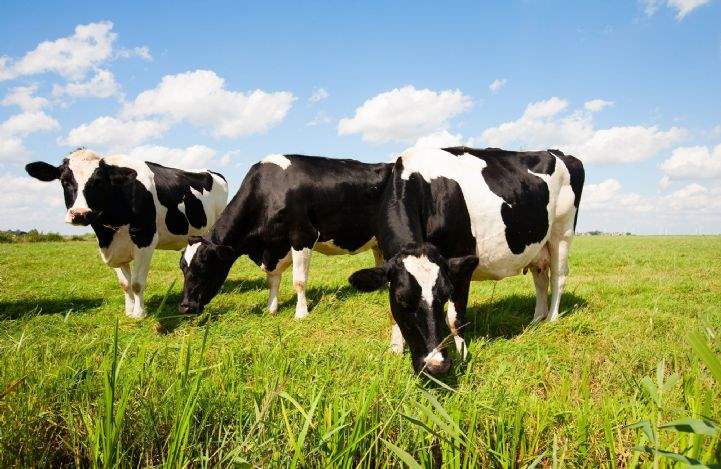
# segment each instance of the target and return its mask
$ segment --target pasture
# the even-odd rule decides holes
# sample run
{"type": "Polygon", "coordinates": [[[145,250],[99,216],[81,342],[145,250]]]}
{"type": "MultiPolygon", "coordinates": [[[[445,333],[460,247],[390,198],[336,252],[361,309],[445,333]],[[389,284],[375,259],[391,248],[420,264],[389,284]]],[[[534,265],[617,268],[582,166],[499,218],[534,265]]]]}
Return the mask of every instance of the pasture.
{"type": "MultiPolygon", "coordinates": [[[[571,254],[569,278],[559,323],[531,325],[535,300],[530,275],[471,285],[469,363],[455,365],[443,383],[413,376],[409,358],[390,354],[387,291],[365,294],[352,290],[345,280],[355,269],[372,265],[372,255],[328,257],[315,253],[311,262],[308,296],[312,310],[307,320],[294,321],[294,297],[289,271],[283,278],[278,315],[267,315],[265,277],[246,257],[236,263],[222,291],[199,318],[176,317],[182,280],[177,252],[156,252],[145,293],[150,317],[137,323],[123,316],[123,297],[113,272],[101,263],[95,244],[91,241],[0,244],[0,465],[117,464],[122,466],[247,464],[251,466],[366,467],[443,463],[445,467],[623,467],[652,464],[650,456],[631,450],[636,445],[654,446],[643,431],[626,426],[647,419],[654,425],[690,415],[721,421],[721,386],[692,351],[687,335],[699,330],[718,354],[721,344],[721,237],[576,237],[571,254]],[[657,379],[671,382],[655,395],[643,381],[646,376],[657,379]]],[[[718,437],[660,430],[658,446],[709,462],[719,462],[721,447],[718,437]]]]}

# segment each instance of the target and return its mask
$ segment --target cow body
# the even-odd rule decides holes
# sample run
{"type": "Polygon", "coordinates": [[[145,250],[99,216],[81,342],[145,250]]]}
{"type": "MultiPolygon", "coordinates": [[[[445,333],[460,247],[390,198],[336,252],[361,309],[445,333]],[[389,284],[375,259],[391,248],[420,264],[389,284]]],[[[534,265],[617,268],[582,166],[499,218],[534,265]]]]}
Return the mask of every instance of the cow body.
{"type": "Polygon", "coordinates": [[[373,248],[377,263],[381,261],[375,247],[375,236],[379,206],[384,185],[392,169],[392,164],[367,164],[356,161],[299,155],[271,155],[251,167],[239,190],[209,234],[202,238],[194,239],[184,253],[181,264],[185,277],[184,293],[180,308],[182,313],[199,313],[218,291],[225,279],[233,262],[241,255],[246,255],[266,272],[270,291],[268,307],[270,313],[275,313],[278,307],[277,296],[282,273],[292,265],[294,288],[297,294],[295,318],[304,318],[308,313],[305,289],[312,250],[327,254],[353,254],[373,248]]]}
{"type": "Polygon", "coordinates": [[[372,290],[390,281],[391,308],[395,322],[391,346],[397,352],[402,350],[404,337],[408,341],[417,371],[424,368],[432,372],[445,372],[449,363],[441,349],[443,305],[448,302],[447,320],[460,353],[466,355],[462,331],[467,322],[465,316],[470,280],[497,280],[531,270],[538,295],[534,320],[548,319],[554,321],[558,316],[561,296],[567,272],[567,257],[574,231],[584,177],[581,161],[557,151],[522,152],[454,147],[445,149],[409,149],[397,160],[392,178],[385,191],[379,228],[379,245],[388,263],[379,270],[360,271],[351,277],[351,283],[364,290],[372,290]],[[550,314],[548,303],[549,281],[552,292],[550,314]]]}
{"type": "Polygon", "coordinates": [[[115,155],[102,158],[89,150],[79,149],[71,153],[58,168],[43,162],[31,163],[25,167],[30,175],[44,181],[60,180],[63,187],[67,211],[66,222],[76,225],[91,226],[97,236],[100,253],[104,262],[115,270],[125,294],[125,312],[129,317],[140,318],[145,316],[143,294],[152,255],[155,249],[180,250],[186,245],[189,236],[206,233],[223,210],[227,201],[227,183],[221,175],[207,171],[184,171],[119,155],[115,155]]]}

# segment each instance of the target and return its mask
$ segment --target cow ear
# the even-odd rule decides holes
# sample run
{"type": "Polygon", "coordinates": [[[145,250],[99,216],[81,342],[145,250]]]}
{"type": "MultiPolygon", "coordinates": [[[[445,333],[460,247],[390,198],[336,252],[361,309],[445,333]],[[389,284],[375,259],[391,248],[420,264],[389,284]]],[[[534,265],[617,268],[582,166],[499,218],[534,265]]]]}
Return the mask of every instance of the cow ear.
{"type": "Polygon", "coordinates": [[[59,178],[61,174],[60,168],[51,165],[45,162],[40,161],[36,162],[30,163],[25,166],[26,172],[32,177],[42,181],[48,182],[59,178]]]}
{"type": "Polygon", "coordinates": [[[471,275],[478,265],[479,261],[478,257],[474,255],[469,255],[467,256],[452,258],[448,260],[449,269],[452,276],[456,278],[464,278],[471,275]]]}
{"type": "Polygon", "coordinates": [[[130,168],[111,165],[106,164],[101,158],[99,165],[106,174],[112,186],[123,186],[131,183],[136,180],[137,172],[130,168]]]}
{"type": "Polygon", "coordinates": [[[201,236],[189,236],[188,239],[188,244],[191,245],[198,243],[208,244],[207,240],[201,236]]]}
{"type": "Polygon", "coordinates": [[[388,283],[388,268],[387,263],[379,267],[363,269],[353,273],[348,279],[349,283],[355,288],[361,291],[368,292],[379,290],[388,283]]]}
{"type": "Polygon", "coordinates": [[[237,259],[238,255],[236,253],[235,249],[230,246],[224,245],[213,245],[215,251],[219,258],[224,261],[229,261],[237,259]]]}

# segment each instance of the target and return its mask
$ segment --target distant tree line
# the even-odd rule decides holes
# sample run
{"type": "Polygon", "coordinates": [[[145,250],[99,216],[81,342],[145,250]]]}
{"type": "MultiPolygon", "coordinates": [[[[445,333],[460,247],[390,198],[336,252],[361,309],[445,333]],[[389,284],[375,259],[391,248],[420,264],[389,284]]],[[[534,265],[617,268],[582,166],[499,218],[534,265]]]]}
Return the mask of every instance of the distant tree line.
{"type": "Polygon", "coordinates": [[[27,243],[38,242],[61,241],[77,241],[93,239],[95,235],[91,234],[75,235],[64,235],[54,232],[41,232],[35,229],[27,231],[17,230],[0,230],[0,243],[27,243]]]}

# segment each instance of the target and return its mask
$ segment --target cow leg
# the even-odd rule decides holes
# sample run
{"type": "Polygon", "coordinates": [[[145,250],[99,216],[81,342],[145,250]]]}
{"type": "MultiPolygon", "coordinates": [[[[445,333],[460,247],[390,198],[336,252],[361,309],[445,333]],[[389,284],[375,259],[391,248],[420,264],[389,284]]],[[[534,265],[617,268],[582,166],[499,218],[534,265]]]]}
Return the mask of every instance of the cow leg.
{"type": "Polygon", "coordinates": [[[285,271],[290,264],[290,253],[280,260],[279,260],[274,270],[270,272],[267,272],[267,279],[269,290],[268,310],[270,314],[276,314],[278,309],[278,294],[283,272],[285,271]]]}
{"type": "Polygon", "coordinates": [[[447,315],[446,317],[449,328],[453,336],[456,348],[463,361],[467,360],[468,352],[464,338],[465,334],[465,329],[469,323],[466,316],[466,312],[470,285],[470,277],[461,281],[454,282],[454,292],[448,304],[447,315]]]}
{"type": "Polygon", "coordinates": [[[392,328],[390,346],[392,353],[401,355],[403,353],[405,342],[402,334],[400,328],[395,321],[392,314],[390,318],[391,320],[392,328]]]}
{"type": "Polygon", "coordinates": [[[381,251],[379,247],[375,245],[372,249],[376,267],[380,267],[384,262],[383,256],[381,251]]]}
{"type": "Polygon", "coordinates": [[[303,248],[300,250],[292,249],[293,273],[293,285],[297,295],[295,319],[304,319],[308,314],[308,308],[305,290],[306,286],[312,250],[309,248],[303,248]]]}
{"type": "Polygon", "coordinates": [[[542,269],[532,266],[531,269],[536,292],[536,303],[533,321],[536,322],[540,321],[546,318],[548,314],[548,294],[549,280],[548,269],[542,269]]]}
{"type": "Polygon", "coordinates": [[[134,296],[134,304],[132,312],[127,316],[137,319],[142,319],[147,315],[144,306],[144,291],[146,286],[147,278],[154,249],[154,245],[142,248],[134,247],[134,257],[131,268],[131,289],[134,296]]]}
{"type": "Polygon", "coordinates": [[[550,312],[548,316],[548,321],[553,322],[558,320],[561,298],[565,285],[568,269],[568,255],[573,235],[573,229],[570,228],[560,236],[559,240],[550,242],[551,266],[551,270],[550,279],[552,296],[550,312]]]}
{"type": "Polygon", "coordinates": [[[125,264],[120,267],[114,269],[121,287],[124,291],[125,303],[125,314],[129,316],[132,314],[134,306],[134,298],[131,289],[131,270],[129,264],[125,264]]]}

